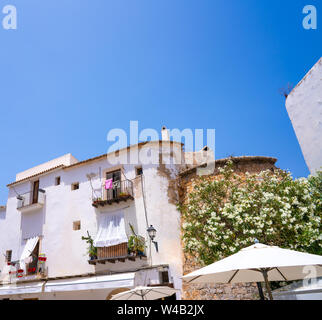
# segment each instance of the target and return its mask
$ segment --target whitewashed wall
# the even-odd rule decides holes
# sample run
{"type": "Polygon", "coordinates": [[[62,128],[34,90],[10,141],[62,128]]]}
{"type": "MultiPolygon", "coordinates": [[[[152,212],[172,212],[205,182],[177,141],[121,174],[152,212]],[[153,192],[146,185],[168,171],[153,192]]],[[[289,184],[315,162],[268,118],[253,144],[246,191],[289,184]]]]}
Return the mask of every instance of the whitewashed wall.
{"type": "MultiPolygon", "coordinates": [[[[89,180],[86,175],[90,173],[98,174],[92,180],[94,188],[100,188],[101,184],[99,173],[113,165],[108,163],[106,159],[76,166],[69,169],[60,169],[39,177],[40,187],[46,191],[46,200],[43,208],[28,212],[21,212],[17,210],[16,192],[10,187],[6,213],[0,212],[0,270],[5,269],[4,254],[6,250],[12,250],[13,254],[12,260],[18,260],[25,244],[25,239],[37,235],[42,235],[41,252],[47,255],[48,276],[53,277],[79,275],[99,271],[131,271],[147,265],[169,264],[171,276],[176,288],[180,288],[182,271],[180,236],[180,216],[174,203],[170,203],[168,195],[169,178],[175,178],[179,169],[178,165],[170,164],[163,167],[168,171],[168,175],[160,172],[159,165],[143,164],[148,221],[157,229],[158,254],[153,246],[151,250],[151,255],[147,261],[141,260],[134,262],[119,263],[93,266],[88,264],[87,246],[86,242],[81,240],[81,236],[86,236],[88,231],[94,238],[98,228],[98,221],[100,213],[123,210],[125,215],[127,234],[131,234],[128,223],[133,224],[137,232],[148,240],[146,220],[140,180],[135,183],[135,199],[98,209],[92,206],[92,191],[89,180]],[[73,231],[73,221],[81,220],[81,230],[73,231]],[[80,183],[79,190],[71,191],[71,185],[74,181],[80,183]],[[61,176],[61,185],[55,187],[55,180],[57,176],[61,176]]],[[[31,182],[24,182],[15,186],[15,190],[20,194],[31,191],[31,182]]],[[[124,173],[128,179],[135,179],[135,165],[124,165],[124,173]]],[[[173,155],[168,149],[163,156],[173,159],[181,153],[181,144],[175,144],[176,151],[173,155]]],[[[155,154],[159,152],[158,145],[153,143],[145,145],[146,151],[154,149],[155,154]]],[[[146,152],[147,158],[150,152],[146,152]]],[[[149,247],[146,253],[150,252],[149,247]]],[[[127,155],[124,150],[123,155],[127,155]]],[[[146,163],[147,159],[142,162],[146,163]]]]}
{"type": "Polygon", "coordinates": [[[310,172],[314,174],[317,170],[321,170],[322,164],[322,81],[322,57],[317,63],[294,89],[287,98],[286,103],[286,107],[304,156],[306,162],[310,172]]]}

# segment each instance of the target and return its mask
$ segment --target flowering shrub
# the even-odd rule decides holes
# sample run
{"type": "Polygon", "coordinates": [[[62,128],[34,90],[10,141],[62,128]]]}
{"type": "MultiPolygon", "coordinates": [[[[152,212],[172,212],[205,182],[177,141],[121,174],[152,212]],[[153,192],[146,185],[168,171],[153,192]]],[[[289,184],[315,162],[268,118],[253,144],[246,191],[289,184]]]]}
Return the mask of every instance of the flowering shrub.
{"type": "Polygon", "coordinates": [[[254,239],[258,239],[261,243],[318,254],[322,254],[322,239],[321,228],[322,206],[322,175],[321,171],[316,177],[303,178],[294,180],[289,172],[285,172],[281,170],[271,171],[264,171],[258,174],[237,175],[233,169],[233,164],[230,160],[224,168],[219,169],[220,173],[217,180],[210,181],[206,176],[192,181],[193,189],[188,195],[184,204],[179,205],[183,220],[183,236],[184,250],[197,257],[200,262],[207,265],[234,253],[247,246],[254,244],[254,239]]]}

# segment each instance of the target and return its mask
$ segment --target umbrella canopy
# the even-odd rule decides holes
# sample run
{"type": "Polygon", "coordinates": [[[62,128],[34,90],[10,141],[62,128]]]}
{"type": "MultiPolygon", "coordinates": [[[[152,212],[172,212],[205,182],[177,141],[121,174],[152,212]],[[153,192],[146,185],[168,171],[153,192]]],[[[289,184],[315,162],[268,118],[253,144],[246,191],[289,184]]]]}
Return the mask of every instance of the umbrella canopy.
{"type": "Polygon", "coordinates": [[[111,299],[112,300],[155,300],[170,296],[174,294],[179,291],[178,289],[174,289],[166,286],[161,286],[159,287],[137,287],[133,289],[114,295],[111,299]]]}
{"type": "MultiPolygon", "coordinates": [[[[266,285],[268,281],[288,281],[322,276],[322,256],[304,253],[272,246],[268,246],[263,244],[258,243],[241,250],[237,253],[203,268],[193,272],[183,277],[184,280],[191,283],[227,283],[250,282],[260,282],[265,280],[266,285]],[[309,266],[315,267],[314,273],[304,267],[309,266]]],[[[270,290],[268,289],[270,295],[270,290]]]]}

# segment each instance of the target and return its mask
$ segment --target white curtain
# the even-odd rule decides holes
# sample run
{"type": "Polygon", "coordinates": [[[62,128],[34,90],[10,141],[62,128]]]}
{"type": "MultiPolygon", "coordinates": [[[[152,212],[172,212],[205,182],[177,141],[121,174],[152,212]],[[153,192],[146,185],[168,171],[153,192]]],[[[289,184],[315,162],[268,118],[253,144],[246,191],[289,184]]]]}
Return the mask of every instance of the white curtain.
{"type": "Polygon", "coordinates": [[[124,216],[123,212],[115,214],[102,214],[100,218],[98,232],[96,237],[94,241],[94,247],[107,247],[117,245],[128,241],[128,239],[125,231],[125,227],[124,216]]]}
{"type": "Polygon", "coordinates": [[[38,236],[28,239],[26,243],[22,253],[20,257],[20,268],[24,270],[24,272],[26,268],[26,264],[30,262],[29,259],[39,240],[39,237],[38,236]]]}

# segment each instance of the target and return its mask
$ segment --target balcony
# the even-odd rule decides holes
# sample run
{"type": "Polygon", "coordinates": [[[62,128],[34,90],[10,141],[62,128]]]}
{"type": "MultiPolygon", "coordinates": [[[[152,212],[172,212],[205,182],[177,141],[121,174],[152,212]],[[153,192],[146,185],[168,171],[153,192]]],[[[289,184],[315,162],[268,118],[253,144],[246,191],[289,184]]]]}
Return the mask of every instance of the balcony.
{"type": "Polygon", "coordinates": [[[97,263],[101,264],[110,263],[114,263],[118,261],[124,263],[126,260],[135,261],[138,259],[141,260],[146,260],[147,258],[145,252],[130,252],[128,245],[128,243],[122,243],[114,246],[97,248],[97,257],[98,258],[89,260],[89,264],[96,265],[97,263]]]}
{"type": "Polygon", "coordinates": [[[133,194],[133,182],[130,180],[125,180],[121,181],[119,180],[113,182],[113,188],[107,190],[103,190],[102,195],[103,193],[103,198],[93,196],[92,202],[92,206],[96,208],[100,206],[104,207],[102,206],[110,205],[114,203],[118,203],[122,201],[132,200],[134,199],[133,194]]]}
{"type": "Polygon", "coordinates": [[[37,209],[42,208],[45,202],[45,191],[41,189],[35,192],[37,193],[31,192],[30,192],[17,196],[18,201],[17,205],[17,209],[22,212],[25,212],[37,209]]]}
{"type": "Polygon", "coordinates": [[[18,279],[22,281],[23,281],[46,278],[47,277],[46,258],[47,257],[37,256],[33,256],[32,261],[28,264],[25,265],[25,270],[21,268],[20,263],[20,261],[13,261],[7,264],[11,266],[9,273],[10,276],[18,279]]]}

